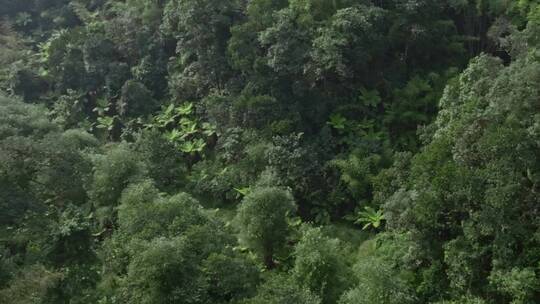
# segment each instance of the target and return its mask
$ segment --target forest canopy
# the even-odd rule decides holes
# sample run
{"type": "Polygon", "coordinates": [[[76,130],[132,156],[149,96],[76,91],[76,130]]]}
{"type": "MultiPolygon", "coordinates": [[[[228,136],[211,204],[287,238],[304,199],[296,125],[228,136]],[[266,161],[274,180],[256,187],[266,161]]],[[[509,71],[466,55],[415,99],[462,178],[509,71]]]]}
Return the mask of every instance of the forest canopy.
{"type": "Polygon", "coordinates": [[[540,304],[540,2],[529,0],[0,0],[0,303],[27,304],[227,304],[540,304]]]}

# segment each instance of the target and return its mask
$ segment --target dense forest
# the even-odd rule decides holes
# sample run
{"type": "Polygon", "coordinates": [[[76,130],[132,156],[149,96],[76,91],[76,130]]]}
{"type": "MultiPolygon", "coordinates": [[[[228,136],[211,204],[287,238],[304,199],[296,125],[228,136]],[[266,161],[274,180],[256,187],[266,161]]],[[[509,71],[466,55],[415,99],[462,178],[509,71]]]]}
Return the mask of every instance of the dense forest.
{"type": "Polygon", "coordinates": [[[0,304],[397,304],[540,304],[540,3],[536,0],[0,0],[0,304]]]}

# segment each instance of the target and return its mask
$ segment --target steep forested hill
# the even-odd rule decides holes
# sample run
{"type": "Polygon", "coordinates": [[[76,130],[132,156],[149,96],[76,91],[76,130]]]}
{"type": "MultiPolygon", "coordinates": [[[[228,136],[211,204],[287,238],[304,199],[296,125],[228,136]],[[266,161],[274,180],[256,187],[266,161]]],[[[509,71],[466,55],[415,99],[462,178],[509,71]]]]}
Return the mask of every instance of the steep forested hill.
{"type": "Polygon", "coordinates": [[[39,304],[540,304],[540,2],[531,0],[0,0],[0,304],[39,304]]]}

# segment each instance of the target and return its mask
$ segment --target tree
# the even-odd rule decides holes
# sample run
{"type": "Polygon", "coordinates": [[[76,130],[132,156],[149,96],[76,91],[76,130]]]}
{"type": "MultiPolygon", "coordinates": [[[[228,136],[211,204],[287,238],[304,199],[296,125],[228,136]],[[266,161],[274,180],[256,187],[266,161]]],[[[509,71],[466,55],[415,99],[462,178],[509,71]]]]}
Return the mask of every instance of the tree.
{"type": "MultiPolygon", "coordinates": [[[[416,241],[428,262],[421,270],[425,274],[434,265],[445,265],[444,272],[438,271],[439,275],[423,277],[422,286],[435,286],[437,281],[446,283],[451,294],[455,300],[469,294],[488,299],[502,297],[508,302],[521,303],[537,301],[537,276],[529,271],[537,262],[528,255],[538,249],[538,242],[530,238],[530,233],[537,230],[537,222],[531,218],[536,216],[536,209],[531,207],[538,202],[538,176],[539,160],[536,153],[538,141],[538,116],[534,110],[538,102],[538,90],[530,85],[540,79],[538,60],[522,51],[508,66],[503,65],[500,59],[485,55],[475,58],[458,78],[450,81],[440,102],[441,108],[438,116],[432,127],[426,129],[426,145],[411,161],[410,176],[404,180],[399,189],[388,201],[391,213],[387,219],[391,227],[415,231],[416,241]],[[400,205],[395,201],[400,198],[404,200],[400,205]],[[521,250],[515,251],[513,246],[519,246],[521,250]],[[509,227],[502,231],[499,227],[509,227]]],[[[519,36],[535,29],[530,27],[519,36]]],[[[531,49],[535,50],[537,44],[533,43],[531,49]]]]}
{"type": "Polygon", "coordinates": [[[169,192],[173,192],[187,182],[187,166],[183,155],[178,150],[174,143],[163,137],[159,131],[155,130],[145,130],[138,134],[133,147],[134,151],[139,154],[141,159],[145,162],[149,177],[155,182],[157,187],[161,190],[169,192]]]}
{"type": "Polygon", "coordinates": [[[0,301],[21,303],[276,304],[286,303],[399,304],[421,303],[516,304],[540,303],[540,163],[540,91],[540,4],[535,0],[153,0],[0,0],[0,90],[11,96],[0,96],[0,301]],[[302,221],[326,226],[319,228],[303,226],[302,221]]]}
{"type": "Polygon", "coordinates": [[[131,117],[139,117],[157,110],[158,106],[152,95],[152,92],[147,89],[143,84],[133,80],[130,80],[125,82],[121,89],[121,95],[117,105],[117,113],[122,116],[131,117]]]}
{"type": "Polygon", "coordinates": [[[61,277],[61,274],[49,271],[41,265],[38,265],[21,269],[19,276],[12,282],[8,288],[0,289],[0,300],[5,303],[22,304],[30,304],[45,300],[47,293],[51,287],[55,286],[61,277]]]}
{"type": "Polygon", "coordinates": [[[292,276],[299,286],[306,288],[321,298],[324,303],[336,303],[343,292],[348,289],[352,278],[348,272],[345,256],[341,245],[337,239],[332,239],[323,235],[321,229],[305,227],[302,236],[295,248],[294,253],[295,259],[294,266],[292,270],[292,276]]]}
{"type": "Polygon", "coordinates": [[[164,196],[159,193],[150,179],[130,186],[122,194],[118,217],[119,228],[103,248],[105,271],[102,284],[102,300],[120,299],[122,301],[142,303],[228,303],[252,295],[258,280],[258,271],[254,264],[239,253],[232,250],[235,245],[235,240],[221,222],[206,213],[195,199],[185,193],[179,193],[173,196],[164,196]]]}
{"type": "Polygon", "coordinates": [[[197,268],[196,260],[200,259],[191,251],[190,253],[189,240],[182,238],[163,239],[157,238],[156,239],[142,246],[139,251],[135,253],[129,266],[126,281],[126,285],[127,301],[141,303],[204,303],[208,301],[203,292],[205,288],[204,284],[205,282],[197,268]]]}
{"type": "Polygon", "coordinates": [[[0,203],[6,211],[0,218],[0,237],[3,247],[9,248],[2,253],[2,259],[18,263],[21,273],[12,270],[13,281],[9,283],[10,287],[2,292],[2,297],[11,294],[17,297],[11,300],[29,303],[37,299],[54,302],[58,298],[68,298],[74,301],[85,299],[91,301],[91,293],[97,279],[97,271],[93,266],[96,262],[96,257],[93,251],[92,226],[89,219],[89,204],[85,184],[91,174],[91,164],[85,153],[97,147],[97,140],[89,134],[80,130],[72,130],[62,131],[60,127],[49,120],[46,110],[40,106],[25,104],[20,101],[0,97],[0,203]],[[40,279],[39,283],[33,279],[32,275],[40,279]],[[46,269],[39,265],[47,265],[46,269]]]}
{"type": "Polygon", "coordinates": [[[119,209],[118,220],[120,227],[120,233],[125,234],[131,238],[148,241],[160,237],[172,237],[181,235],[192,226],[203,225],[208,220],[202,212],[201,207],[197,201],[186,193],[179,193],[173,196],[165,198],[161,198],[152,181],[147,180],[140,183],[132,184],[123,192],[119,209]]]}
{"type": "Polygon", "coordinates": [[[376,257],[371,257],[367,256],[361,258],[354,268],[358,282],[356,286],[343,294],[338,303],[343,304],[374,304],[378,303],[383,304],[395,304],[416,303],[414,294],[404,280],[400,276],[399,271],[392,269],[390,264],[383,259],[376,257]]]}
{"type": "Polygon", "coordinates": [[[85,191],[85,185],[91,165],[85,157],[83,150],[95,148],[97,144],[97,140],[87,133],[80,130],[70,130],[62,132],[59,126],[49,120],[45,109],[39,106],[25,104],[20,101],[6,98],[0,96],[0,157],[2,161],[0,165],[0,174],[2,203],[7,211],[6,217],[0,217],[0,221],[7,220],[3,224],[15,221],[21,215],[25,213],[25,209],[33,205],[32,209],[45,205],[50,205],[61,210],[69,205],[82,206],[87,202],[87,195],[85,191]]]}
{"type": "Polygon", "coordinates": [[[273,274],[260,286],[256,296],[244,302],[246,304],[320,304],[321,302],[320,298],[316,295],[312,293],[309,289],[300,287],[287,276],[285,275],[277,275],[273,274]]]}
{"type": "Polygon", "coordinates": [[[333,15],[329,24],[321,29],[318,37],[314,38],[313,43],[313,49],[311,52],[311,61],[308,65],[308,69],[312,72],[314,80],[320,80],[331,79],[338,76],[340,79],[355,78],[360,78],[368,65],[374,60],[374,55],[382,51],[382,47],[384,28],[382,27],[385,11],[375,6],[353,6],[339,10],[333,15]]]}
{"type": "Polygon", "coordinates": [[[296,208],[291,194],[286,190],[275,187],[267,186],[265,187],[255,188],[246,195],[238,209],[236,220],[241,234],[246,243],[260,255],[266,267],[270,269],[275,267],[274,256],[284,244],[287,238],[289,232],[288,217],[292,215],[296,208]]]}
{"type": "Polygon", "coordinates": [[[310,34],[309,29],[298,25],[295,12],[290,8],[286,8],[277,12],[273,26],[269,27],[262,32],[259,37],[260,43],[267,49],[266,56],[266,64],[274,70],[278,74],[284,76],[300,76],[303,71],[303,66],[307,59],[310,41],[310,34]]]}
{"type": "Polygon", "coordinates": [[[230,36],[230,28],[233,24],[237,15],[237,5],[235,1],[228,0],[222,1],[211,0],[197,1],[190,0],[186,1],[172,0],[167,3],[164,10],[162,29],[166,35],[170,36],[177,42],[176,49],[177,56],[169,67],[170,72],[169,89],[174,98],[185,100],[192,100],[205,96],[212,90],[223,91],[226,87],[227,82],[231,76],[226,54],[228,40],[230,36]]]}
{"type": "Polygon", "coordinates": [[[136,182],[143,178],[146,174],[146,169],[138,157],[130,148],[127,144],[111,145],[103,154],[98,154],[92,155],[93,169],[93,176],[90,182],[89,189],[89,193],[90,199],[95,209],[101,225],[109,228],[113,226],[116,218],[114,211],[115,207],[118,206],[123,190],[132,182],[136,182]]]}

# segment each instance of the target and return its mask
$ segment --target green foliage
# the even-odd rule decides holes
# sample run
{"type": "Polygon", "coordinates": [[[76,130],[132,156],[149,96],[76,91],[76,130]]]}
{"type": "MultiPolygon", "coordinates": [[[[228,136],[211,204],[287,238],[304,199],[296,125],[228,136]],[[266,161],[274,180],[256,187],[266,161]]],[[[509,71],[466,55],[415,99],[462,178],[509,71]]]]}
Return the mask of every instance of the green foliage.
{"type": "Polygon", "coordinates": [[[381,155],[376,154],[366,155],[360,151],[354,151],[357,153],[352,153],[345,159],[338,159],[331,162],[331,164],[338,168],[341,172],[341,180],[347,187],[355,200],[360,200],[368,198],[372,190],[372,181],[381,165],[384,160],[382,159],[381,155]]]}
{"type": "Polygon", "coordinates": [[[268,166],[274,170],[281,185],[287,186],[292,189],[294,195],[299,196],[304,194],[309,191],[310,186],[313,182],[312,175],[319,170],[321,165],[315,152],[310,150],[302,144],[304,135],[303,133],[298,133],[285,136],[274,136],[272,140],[272,145],[267,148],[266,155],[268,166]]]}
{"type": "Polygon", "coordinates": [[[103,302],[122,301],[144,303],[226,303],[251,295],[258,280],[258,270],[247,259],[233,251],[234,240],[222,224],[206,214],[196,200],[184,193],[169,197],[162,197],[150,180],[137,184],[133,184],[124,191],[119,209],[119,229],[104,249],[107,280],[102,283],[103,302]],[[109,251],[116,254],[108,255],[109,251]]]}
{"type": "Polygon", "coordinates": [[[513,304],[530,303],[535,296],[535,293],[539,285],[539,281],[534,268],[530,267],[525,269],[513,268],[507,272],[499,271],[493,272],[490,277],[490,281],[497,286],[500,291],[511,296],[513,304]]]}
{"type": "Polygon", "coordinates": [[[170,143],[177,147],[179,151],[191,156],[203,153],[208,141],[215,135],[215,129],[210,123],[200,123],[198,119],[194,116],[194,107],[192,103],[186,103],[179,106],[172,104],[165,108],[153,118],[153,122],[147,125],[147,129],[156,129],[163,132],[163,137],[170,143]]]}
{"type": "Polygon", "coordinates": [[[111,117],[109,116],[106,116],[102,117],[98,117],[97,120],[96,128],[101,129],[105,129],[110,132],[113,131],[115,122],[116,116],[111,117]]]}
{"type": "Polygon", "coordinates": [[[249,187],[246,187],[242,188],[238,188],[240,189],[234,188],[235,192],[236,190],[241,196],[245,196],[249,194],[250,190],[250,188],[249,187]]]}
{"type": "Polygon", "coordinates": [[[373,208],[366,206],[368,207],[364,207],[364,211],[359,212],[358,214],[358,218],[355,222],[355,224],[363,224],[363,225],[362,229],[365,230],[371,227],[375,228],[373,229],[378,229],[381,225],[383,220],[385,220],[384,214],[382,210],[377,210],[376,212],[373,208]]]}
{"type": "Polygon", "coordinates": [[[235,1],[226,0],[221,1],[206,0],[202,1],[184,1],[172,0],[167,3],[164,9],[162,28],[166,34],[172,36],[176,44],[176,56],[169,66],[170,74],[169,84],[171,95],[176,99],[190,99],[203,97],[213,90],[222,91],[230,75],[230,70],[226,56],[227,41],[230,35],[229,30],[235,20],[237,5],[235,1]]]}
{"type": "Polygon", "coordinates": [[[98,154],[92,155],[93,169],[93,175],[89,187],[89,194],[91,202],[96,209],[96,215],[99,220],[101,226],[112,226],[115,220],[114,208],[118,206],[121,195],[123,191],[130,183],[138,181],[146,175],[146,169],[135,153],[125,143],[108,147],[104,154],[98,154]]]}
{"type": "Polygon", "coordinates": [[[143,183],[130,186],[124,193],[121,200],[122,204],[119,208],[118,220],[120,227],[120,231],[132,238],[144,240],[149,240],[160,237],[171,237],[179,235],[191,226],[203,224],[205,220],[197,201],[186,194],[178,194],[165,200],[160,200],[157,191],[148,181],[143,183]],[[147,207],[152,211],[147,211],[147,207]]]}
{"type": "Polygon", "coordinates": [[[33,101],[39,98],[41,94],[44,94],[48,88],[48,84],[46,80],[37,73],[37,71],[32,68],[24,64],[20,61],[14,63],[10,66],[9,73],[7,77],[8,81],[8,89],[15,94],[22,96],[25,101],[33,101]]]}
{"type": "MultiPolygon", "coordinates": [[[[30,90],[24,93],[25,88],[20,86],[23,85],[20,78],[23,69],[25,65],[25,61],[28,60],[32,53],[25,44],[20,34],[15,31],[12,24],[5,20],[0,23],[0,88],[5,92],[17,90],[18,92],[27,95],[31,94],[30,90]]],[[[25,79],[31,83],[26,83],[27,88],[32,89],[32,84],[35,82],[30,82],[33,79],[25,79]]],[[[40,92],[34,92],[35,94],[40,92]]],[[[35,96],[29,96],[29,98],[35,96]]]]}
{"type": "Polygon", "coordinates": [[[234,300],[248,297],[254,294],[256,286],[260,282],[259,275],[259,270],[249,261],[242,256],[233,256],[222,254],[217,254],[213,253],[203,262],[203,271],[206,278],[206,282],[210,289],[211,297],[215,303],[234,300]]]}
{"type": "Polygon", "coordinates": [[[254,188],[249,194],[245,196],[238,210],[236,221],[243,239],[247,244],[259,254],[267,268],[273,268],[275,264],[274,260],[274,256],[283,246],[288,236],[289,232],[288,217],[292,216],[296,208],[293,198],[289,191],[273,186],[265,186],[258,188],[254,188]]]}
{"type": "Polygon", "coordinates": [[[148,175],[154,181],[159,189],[169,192],[173,192],[180,187],[187,183],[187,167],[182,154],[178,152],[177,147],[167,139],[163,138],[158,130],[145,130],[138,135],[134,144],[133,149],[140,157],[144,162],[147,169],[148,175]]]}
{"type": "Polygon", "coordinates": [[[344,130],[346,127],[347,119],[341,115],[339,114],[334,114],[330,116],[330,120],[328,121],[328,125],[329,125],[333,128],[339,130],[344,130]]]}
{"type": "Polygon", "coordinates": [[[0,121],[0,138],[5,139],[14,136],[31,136],[42,137],[46,134],[59,129],[59,128],[49,121],[46,116],[46,110],[42,106],[38,106],[26,104],[20,101],[16,100],[0,95],[0,106],[1,112],[0,121]]]}
{"type": "MultiPolygon", "coordinates": [[[[499,59],[483,55],[473,60],[459,78],[449,84],[441,101],[441,110],[430,134],[428,144],[411,160],[410,177],[403,180],[396,193],[390,197],[385,207],[389,227],[415,231],[418,242],[432,264],[445,264],[444,277],[454,298],[469,294],[477,295],[489,299],[503,296],[508,302],[521,303],[535,302],[537,297],[536,276],[530,269],[537,267],[534,251],[538,248],[535,240],[530,239],[531,232],[536,230],[536,224],[514,225],[532,215],[530,206],[536,201],[537,182],[535,173],[538,169],[536,124],[537,116],[532,109],[536,103],[537,90],[528,82],[534,83],[538,77],[538,61],[524,55],[507,66],[502,65],[499,59]],[[518,244],[523,248],[518,252],[511,248],[518,244]],[[501,231],[502,226],[511,228],[501,231]]],[[[422,285],[434,285],[434,281],[425,281],[422,285]]],[[[438,278],[423,277],[428,280],[442,280],[438,278]]]]}
{"type": "Polygon", "coordinates": [[[379,303],[383,304],[404,303],[414,303],[414,298],[411,291],[407,289],[403,282],[391,268],[382,261],[375,258],[366,257],[354,267],[358,278],[358,285],[345,293],[340,300],[339,303],[347,304],[352,303],[365,304],[379,303]]]}
{"type": "Polygon", "coordinates": [[[82,93],[72,90],[67,90],[66,94],[59,97],[55,102],[52,109],[51,114],[53,118],[54,122],[65,128],[77,128],[75,127],[88,128],[89,121],[84,112],[84,108],[86,99],[82,93]]]}
{"type": "Polygon", "coordinates": [[[286,8],[276,12],[274,18],[274,24],[260,33],[259,40],[262,45],[267,49],[265,56],[265,63],[274,71],[280,75],[287,76],[301,75],[302,71],[303,65],[307,59],[309,47],[309,31],[304,27],[296,26],[296,14],[291,8],[286,8]]]}
{"type": "Polygon", "coordinates": [[[21,266],[21,273],[11,270],[12,280],[2,293],[2,297],[12,295],[11,300],[21,303],[33,303],[37,301],[53,301],[54,297],[78,299],[88,298],[95,283],[97,274],[94,265],[96,261],[93,249],[88,199],[86,191],[86,183],[90,175],[91,165],[85,154],[97,146],[97,140],[89,134],[80,130],[61,131],[60,127],[51,122],[46,116],[47,112],[39,106],[26,104],[2,97],[1,104],[3,111],[0,120],[1,135],[0,140],[0,181],[0,200],[3,210],[7,210],[0,218],[0,242],[9,249],[2,253],[2,260],[12,260],[21,266]],[[48,265],[46,269],[38,265],[48,265]]]}
{"type": "MultiPolygon", "coordinates": [[[[382,27],[381,26],[384,19],[384,10],[374,6],[368,6],[361,5],[344,8],[339,10],[331,17],[331,21],[318,32],[320,33],[313,41],[313,49],[311,53],[311,61],[307,67],[314,72],[317,79],[323,79],[337,76],[343,79],[357,77],[361,76],[362,70],[366,69],[373,60],[374,55],[382,49],[383,38],[381,34],[382,27]]],[[[369,105],[376,104],[378,98],[371,98],[378,95],[374,92],[363,89],[362,93],[364,104],[369,105]]]]}
{"type": "Polygon", "coordinates": [[[381,101],[381,98],[377,90],[370,91],[364,88],[361,88],[360,91],[361,92],[360,101],[366,106],[371,107],[375,107],[379,105],[381,101]]]}
{"type": "Polygon", "coordinates": [[[305,288],[301,288],[292,281],[291,278],[285,275],[271,275],[260,287],[255,297],[241,303],[250,304],[320,304],[321,302],[320,298],[305,288]]]}
{"type": "Polygon", "coordinates": [[[533,0],[398,0],[394,1],[312,0],[122,0],[4,0],[0,7],[0,172],[0,303],[268,303],[438,303],[527,304],[540,302],[539,163],[540,4],[533,0]]]}
{"type": "Polygon", "coordinates": [[[404,234],[387,234],[383,233],[378,235],[375,239],[367,241],[362,244],[358,254],[357,261],[353,268],[356,279],[355,281],[356,285],[348,291],[343,294],[339,302],[340,303],[417,303],[418,299],[414,290],[411,286],[412,273],[408,267],[417,257],[417,248],[413,245],[414,240],[410,235],[404,234]]]}
{"type": "Polygon", "coordinates": [[[254,185],[262,171],[268,166],[267,151],[271,144],[264,142],[259,142],[252,132],[247,132],[241,129],[231,129],[219,137],[216,147],[215,152],[217,156],[215,160],[205,160],[194,165],[190,184],[196,192],[213,198],[218,203],[222,203],[236,201],[240,198],[239,193],[234,188],[238,189],[254,185]]]}
{"type": "Polygon", "coordinates": [[[394,90],[393,95],[394,101],[386,110],[384,121],[396,145],[412,150],[416,149],[417,142],[416,135],[418,126],[424,126],[430,124],[434,115],[437,111],[437,106],[441,97],[445,86],[448,80],[455,76],[456,70],[451,68],[443,73],[431,73],[424,77],[420,76],[416,76],[409,80],[404,87],[394,90]]]}
{"type": "Polygon", "coordinates": [[[8,288],[0,289],[0,299],[3,303],[26,304],[40,303],[44,300],[49,289],[56,284],[61,277],[61,274],[48,271],[45,267],[36,265],[26,269],[22,269],[20,275],[16,278],[14,280],[8,288]]]}
{"type": "Polygon", "coordinates": [[[152,95],[152,92],[146,88],[143,84],[133,80],[129,80],[122,86],[121,91],[121,95],[119,100],[117,104],[117,111],[119,115],[123,116],[132,117],[136,117],[141,116],[156,110],[157,104],[152,95]]]}
{"type": "Polygon", "coordinates": [[[299,286],[306,288],[321,298],[324,303],[336,303],[340,296],[350,285],[350,281],[351,277],[348,272],[346,261],[341,245],[337,239],[332,239],[323,235],[320,229],[312,228],[305,228],[301,238],[296,246],[294,251],[295,261],[292,271],[292,276],[299,286]]]}
{"type": "Polygon", "coordinates": [[[459,300],[451,301],[446,301],[436,302],[435,304],[480,304],[484,304],[487,302],[483,300],[483,299],[472,296],[465,296],[458,299],[459,300]]]}
{"type": "MultiPolygon", "coordinates": [[[[35,199],[43,203],[59,206],[65,206],[70,204],[81,205],[85,203],[86,197],[84,186],[90,164],[84,157],[82,150],[96,146],[97,142],[92,136],[82,131],[76,130],[61,132],[58,127],[48,120],[42,108],[7,99],[1,99],[2,113],[0,117],[0,130],[1,172],[0,176],[6,189],[6,199],[1,201],[7,204],[15,203],[19,194],[27,198],[29,203],[35,199]],[[14,202],[7,198],[13,195],[14,202]]],[[[6,206],[6,210],[14,212],[20,208],[15,205],[10,208],[6,206]]],[[[26,204],[19,206],[24,209],[26,204]]]]}

